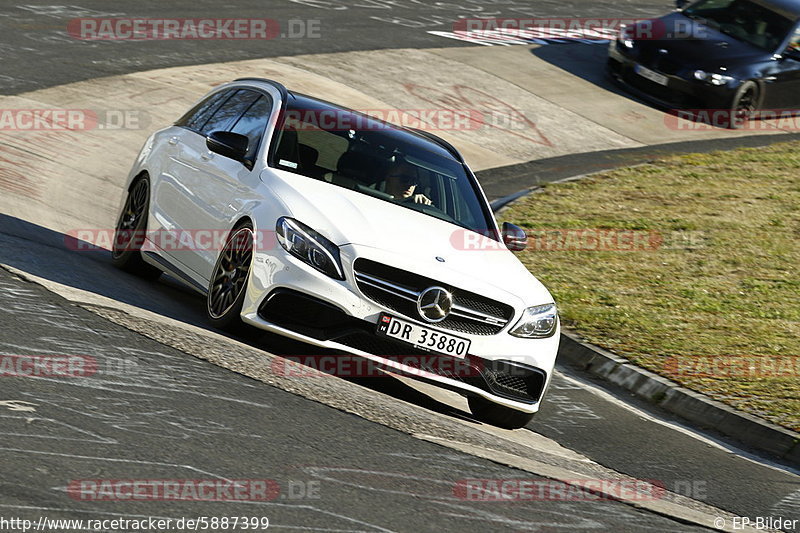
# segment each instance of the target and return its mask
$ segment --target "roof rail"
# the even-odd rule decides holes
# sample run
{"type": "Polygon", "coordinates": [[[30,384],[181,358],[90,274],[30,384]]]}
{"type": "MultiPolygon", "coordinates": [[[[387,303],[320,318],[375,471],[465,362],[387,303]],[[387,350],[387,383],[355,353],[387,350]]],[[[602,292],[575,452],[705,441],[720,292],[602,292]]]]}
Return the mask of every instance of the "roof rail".
{"type": "Polygon", "coordinates": [[[252,77],[235,78],[234,82],[250,81],[261,82],[269,84],[273,86],[280,91],[282,99],[285,102],[288,96],[288,91],[284,85],[276,81],[264,78],[252,77]]]}
{"type": "Polygon", "coordinates": [[[449,152],[460,162],[465,165],[465,162],[462,156],[454,146],[440,137],[427,131],[414,128],[408,128],[419,134],[438,144],[449,152]]]}

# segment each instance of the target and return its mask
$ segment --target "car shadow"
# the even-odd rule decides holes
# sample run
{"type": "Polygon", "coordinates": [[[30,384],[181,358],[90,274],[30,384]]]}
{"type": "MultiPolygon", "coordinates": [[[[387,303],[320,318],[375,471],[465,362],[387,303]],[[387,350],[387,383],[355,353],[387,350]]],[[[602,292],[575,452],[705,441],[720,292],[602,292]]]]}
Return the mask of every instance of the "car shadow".
{"type": "Polygon", "coordinates": [[[568,43],[552,44],[531,49],[531,54],[548,63],[597,86],[598,87],[633,100],[640,101],[628,93],[609,77],[606,72],[606,63],[608,55],[608,43],[596,43],[590,44],[579,42],[570,42],[568,43]]]}
{"type": "MultiPolygon", "coordinates": [[[[180,282],[165,274],[156,282],[149,282],[122,271],[112,265],[110,252],[98,249],[87,242],[7,214],[0,214],[0,263],[30,275],[161,315],[197,327],[222,334],[273,354],[286,357],[327,355],[344,356],[350,359],[348,367],[375,369],[375,364],[357,356],[337,353],[249,327],[239,336],[213,329],[208,323],[205,314],[205,302],[203,297],[180,282]]],[[[470,413],[453,407],[422,393],[383,371],[371,371],[368,375],[336,376],[375,391],[419,406],[444,415],[462,419],[470,419],[470,413]]]]}
{"type": "Polygon", "coordinates": [[[199,305],[203,310],[201,297],[181,283],[168,276],[164,276],[156,283],[151,283],[117,269],[112,265],[110,252],[98,248],[87,242],[27,221],[0,213],[0,263],[10,266],[37,277],[153,312],[197,326],[203,326],[202,317],[195,309],[199,305]]]}
{"type": "Polygon", "coordinates": [[[606,72],[606,65],[608,57],[608,44],[573,42],[544,46],[532,49],[531,53],[538,58],[602,89],[666,114],[672,110],[640,97],[626,89],[606,72]]]}

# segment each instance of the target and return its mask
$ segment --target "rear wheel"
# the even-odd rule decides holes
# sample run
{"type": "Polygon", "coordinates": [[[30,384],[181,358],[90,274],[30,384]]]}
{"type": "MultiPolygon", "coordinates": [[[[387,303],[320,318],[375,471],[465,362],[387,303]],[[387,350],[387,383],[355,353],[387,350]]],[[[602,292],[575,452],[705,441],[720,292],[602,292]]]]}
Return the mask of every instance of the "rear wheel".
{"type": "Polygon", "coordinates": [[[141,255],[141,249],[147,230],[147,218],[149,206],[150,184],[146,175],[136,179],[130,189],[115,229],[114,241],[112,247],[112,262],[116,267],[150,280],[155,280],[161,275],[161,271],[153,266],[144,262],[141,255]]]}
{"type": "Polygon", "coordinates": [[[727,126],[731,129],[739,129],[745,127],[754,117],[758,106],[759,92],[758,86],[753,81],[746,81],[737,91],[733,99],[731,107],[729,120],[727,126]]]}
{"type": "Polygon", "coordinates": [[[230,234],[214,268],[207,296],[207,310],[210,321],[215,327],[228,330],[241,330],[244,325],[241,320],[240,315],[243,305],[252,262],[254,245],[253,226],[247,222],[236,227],[230,234]]]}
{"type": "Polygon", "coordinates": [[[476,418],[481,421],[492,425],[507,429],[517,429],[526,426],[534,417],[536,413],[526,413],[513,409],[499,405],[484,398],[475,396],[476,397],[468,397],[468,403],[471,411],[476,418]]]}

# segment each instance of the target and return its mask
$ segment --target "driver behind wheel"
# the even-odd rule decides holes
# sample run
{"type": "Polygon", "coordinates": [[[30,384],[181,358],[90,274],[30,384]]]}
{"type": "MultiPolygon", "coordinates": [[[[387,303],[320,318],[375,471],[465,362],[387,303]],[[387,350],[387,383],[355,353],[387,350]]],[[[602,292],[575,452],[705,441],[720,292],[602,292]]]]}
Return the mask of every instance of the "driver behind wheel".
{"type": "Polygon", "coordinates": [[[427,205],[431,205],[432,201],[423,194],[415,192],[419,182],[417,171],[415,167],[405,162],[399,161],[390,165],[387,171],[385,181],[385,191],[398,201],[411,202],[427,205]]]}

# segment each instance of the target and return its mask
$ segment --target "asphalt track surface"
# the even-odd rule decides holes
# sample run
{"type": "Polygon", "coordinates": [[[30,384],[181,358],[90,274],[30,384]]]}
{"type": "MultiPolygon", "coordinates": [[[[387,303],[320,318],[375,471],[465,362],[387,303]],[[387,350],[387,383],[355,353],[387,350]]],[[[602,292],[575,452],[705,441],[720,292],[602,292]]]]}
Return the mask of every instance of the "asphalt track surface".
{"type": "Polygon", "coordinates": [[[458,41],[431,35],[427,31],[450,31],[458,18],[489,17],[527,18],[534,17],[644,17],[662,14],[672,7],[668,2],[649,0],[610,1],[562,0],[455,0],[451,2],[430,2],[423,0],[241,0],[228,3],[211,0],[132,1],[82,0],[77,4],[58,5],[50,1],[13,2],[6,0],[0,12],[0,94],[11,94],[98,77],[166,67],[289,55],[398,48],[428,48],[467,45],[458,41]],[[279,22],[284,39],[260,40],[85,41],[72,38],[66,28],[70,20],[83,17],[98,18],[269,18],[279,22]],[[313,21],[306,32],[290,20],[313,21]],[[287,36],[308,34],[316,37],[291,38],[287,36]]]}
{"type": "MultiPolygon", "coordinates": [[[[4,379],[0,401],[29,401],[36,411],[25,411],[25,404],[2,405],[2,516],[89,518],[97,513],[175,516],[267,515],[275,526],[348,530],[439,531],[443,529],[531,531],[692,531],[692,527],[618,503],[570,503],[477,504],[454,499],[451,487],[459,478],[524,478],[526,474],[425,442],[221,369],[114,325],[42,289],[0,271],[1,349],[4,354],[66,353],[68,347],[90,352],[111,369],[122,360],[139,370],[93,380],[4,379]],[[281,499],[266,505],[224,504],[79,502],[69,497],[63,489],[74,478],[274,478],[288,498],[291,490],[318,480],[320,498],[281,499]]],[[[402,0],[384,2],[363,0],[350,2],[237,2],[236,7],[221,8],[219,2],[81,2],[79,6],[56,6],[44,2],[5,6],[0,14],[0,93],[11,94],[101,76],[171,66],[306,53],[409,47],[466,46],[460,42],[429,35],[428,30],[446,30],[457,16],[651,16],[669,8],[662,2],[479,2],[425,3],[402,0]],[[268,42],[82,42],[65,35],[66,22],[79,17],[267,17],[277,19],[320,19],[321,39],[279,39],[268,42]]],[[[662,480],[667,488],[743,516],[800,517],[800,484],[796,475],[764,465],[650,418],[561,378],[529,429],[616,471],[643,479],[662,480]]],[[[152,285],[112,270],[107,257],[64,252],[63,237],[21,220],[0,218],[0,262],[41,277],[145,308],[203,327],[202,301],[165,279],[152,285]]],[[[393,397],[451,417],[468,417],[389,379],[362,384],[378,395],[393,397]]],[[[486,174],[487,193],[497,199],[513,192],[513,169],[499,169],[486,174]]],[[[567,161],[537,162],[544,176],[548,168],[569,167],[564,173],[582,173],[598,160],[594,157],[577,169],[567,161]]],[[[256,338],[244,340],[278,353],[273,339],[256,338]]],[[[643,409],[621,391],[610,392],[643,409]]],[[[680,423],[661,413],[651,412],[660,419],[680,423]]]]}
{"type": "Polygon", "coordinates": [[[15,279],[4,271],[0,273],[2,318],[6,331],[15,334],[19,350],[62,352],[65,348],[90,346],[103,377],[15,380],[4,382],[3,398],[16,398],[16,408],[35,407],[35,412],[4,410],[0,449],[5,459],[0,463],[3,516],[82,519],[151,516],[167,518],[226,516],[269,517],[271,530],[374,531],[443,531],[488,531],[493,530],[550,531],[702,531],[616,502],[476,502],[460,500],[453,490],[459,480],[474,478],[499,479],[531,479],[530,475],[408,436],[235,374],[143,338],[46,292],[41,287],[15,279]],[[91,501],[66,492],[72,482],[90,479],[272,480],[281,490],[273,501],[208,503],[163,501],[137,502],[91,501]],[[37,339],[34,346],[24,339],[37,339]]]}

